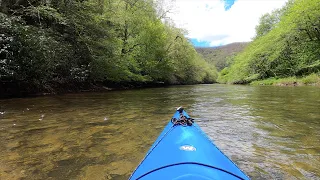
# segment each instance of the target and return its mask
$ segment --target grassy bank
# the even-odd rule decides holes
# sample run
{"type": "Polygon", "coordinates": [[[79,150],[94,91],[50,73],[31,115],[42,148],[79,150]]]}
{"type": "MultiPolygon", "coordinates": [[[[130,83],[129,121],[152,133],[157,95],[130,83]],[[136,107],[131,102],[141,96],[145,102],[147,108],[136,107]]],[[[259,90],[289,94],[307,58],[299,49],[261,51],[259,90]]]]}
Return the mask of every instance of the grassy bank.
{"type": "Polygon", "coordinates": [[[320,86],[320,74],[317,74],[313,73],[313,74],[303,77],[298,77],[280,78],[271,78],[263,80],[255,81],[251,82],[250,85],[266,85],[285,86],[296,86],[307,85],[311,85],[320,86]]]}

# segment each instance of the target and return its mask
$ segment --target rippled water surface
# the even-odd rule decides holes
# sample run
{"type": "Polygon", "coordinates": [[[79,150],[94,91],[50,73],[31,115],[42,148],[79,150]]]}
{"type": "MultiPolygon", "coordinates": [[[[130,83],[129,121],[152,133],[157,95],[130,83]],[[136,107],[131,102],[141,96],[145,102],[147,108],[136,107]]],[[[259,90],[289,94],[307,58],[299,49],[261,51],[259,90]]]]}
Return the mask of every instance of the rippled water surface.
{"type": "Polygon", "coordinates": [[[161,88],[93,93],[71,94],[59,96],[0,100],[0,179],[95,179],[127,179],[143,157],[148,149],[159,134],[178,106],[184,106],[188,113],[193,116],[201,127],[222,151],[227,155],[245,172],[253,179],[320,179],[320,87],[261,87],[218,85],[196,85],[194,86],[178,86],[161,88]]]}

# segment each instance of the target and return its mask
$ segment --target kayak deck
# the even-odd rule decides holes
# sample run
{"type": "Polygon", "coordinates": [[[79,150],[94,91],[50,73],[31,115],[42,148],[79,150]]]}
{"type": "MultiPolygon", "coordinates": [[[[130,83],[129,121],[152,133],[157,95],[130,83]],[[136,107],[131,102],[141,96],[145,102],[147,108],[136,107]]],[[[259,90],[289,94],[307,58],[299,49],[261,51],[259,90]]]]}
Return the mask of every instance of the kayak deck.
{"type": "MultiPolygon", "coordinates": [[[[129,179],[207,179],[249,179],[236,165],[219,150],[205,134],[195,122],[189,126],[175,125],[170,121],[158,138],[154,143],[143,160],[129,179]]],[[[178,111],[174,114],[173,118],[179,119],[182,113],[187,119],[190,116],[184,111],[178,111]]]]}

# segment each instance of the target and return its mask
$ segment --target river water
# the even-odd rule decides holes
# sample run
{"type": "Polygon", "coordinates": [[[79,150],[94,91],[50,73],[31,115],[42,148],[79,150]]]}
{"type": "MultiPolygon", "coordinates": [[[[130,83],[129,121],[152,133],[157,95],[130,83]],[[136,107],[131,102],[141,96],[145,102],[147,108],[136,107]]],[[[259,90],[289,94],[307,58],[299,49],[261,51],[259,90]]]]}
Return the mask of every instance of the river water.
{"type": "Polygon", "coordinates": [[[229,157],[249,176],[253,179],[320,179],[320,87],[293,87],[214,85],[193,85],[191,86],[177,86],[162,88],[141,89],[98,93],[86,93],[30,98],[0,100],[0,179],[95,179],[127,179],[144,156],[146,152],[162,130],[178,106],[183,106],[220,149],[229,157]]]}

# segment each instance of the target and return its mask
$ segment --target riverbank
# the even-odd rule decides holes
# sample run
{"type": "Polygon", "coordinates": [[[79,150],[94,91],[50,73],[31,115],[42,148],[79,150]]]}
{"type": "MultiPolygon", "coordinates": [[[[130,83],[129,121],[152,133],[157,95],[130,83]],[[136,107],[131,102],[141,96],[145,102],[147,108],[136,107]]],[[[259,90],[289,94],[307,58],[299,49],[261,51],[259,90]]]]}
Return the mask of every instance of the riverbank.
{"type": "MultiPolygon", "coordinates": [[[[60,94],[74,93],[87,92],[101,92],[117,90],[137,89],[144,88],[164,87],[172,85],[183,85],[181,84],[168,84],[163,82],[143,83],[133,83],[129,84],[115,83],[74,83],[57,86],[53,86],[46,89],[29,86],[28,84],[22,82],[18,83],[8,83],[0,82],[0,99],[15,98],[32,97],[53,95],[60,94]]],[[[254,81],[248,84],[250,85],[257,86],[269,85],[278,86],[320,86],[320,74],[311,74],[311,75],[304,77],[275,78],[271,78],[263,80],[254,81]]],[[[224,84],[223,82],[219,84],[224,84]]]]}
{"type": "Polygon", "coordinates": [[[133,83],[109,83],[111,82],[105,83],[73,83],[56,85],[52,86],[45,86],[37,87],[31,86],[27,83],[23,82],[0,82],[0,99],[15,98],[31,97],[44,96],[60,94],[74,93],[87,92],[101,92],[117,90],[136,89],[143,88],[164,87],[172,84],[167,84],[163,82],[157,82],[141,83],[137,82],[133,83]],[[43,87],[48,87],[44,89],[43,87]]]}
{"type": "Polygon", "coordinates": [[[263,80],[254,81],[249,84],[251,85],[265,85],[284,86],[302,86],[307,85],[316,86],[320,86],[320,75],[318,74],[313,73],[313,74],[303,77],[297,77],[279,78],[271,78],[263,80]]]}

